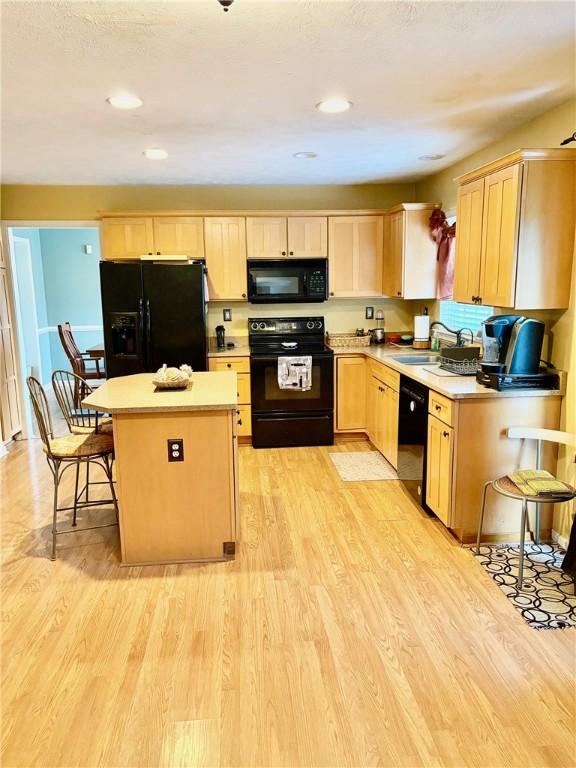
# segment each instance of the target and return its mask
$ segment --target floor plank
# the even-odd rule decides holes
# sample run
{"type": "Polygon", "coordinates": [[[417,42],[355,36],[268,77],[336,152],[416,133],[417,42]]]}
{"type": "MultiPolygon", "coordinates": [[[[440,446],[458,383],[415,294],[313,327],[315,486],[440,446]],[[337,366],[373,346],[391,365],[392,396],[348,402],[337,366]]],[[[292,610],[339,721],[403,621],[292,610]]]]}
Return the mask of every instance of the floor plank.
{"type": "MultiPolygon", "coordinates": [[[[575,766],[575,631],[538,631],[529,628],[470,554],[455,541],[437,520],[426,515],[397,481],[346,483],[338,478],[328,452],[370,449],[359,442],[332,447],[264,450],[240,448],[241,540],[236,561],[216,564],[121,568],[116,528],[59,537],[57,562],[48,561],[52,480],[37,440],[16,443],[0,465],[2,497],[2,765],[7,767],[138,766],[481,766],[575,766]]],[[[92,521],[111,512],[91,511],[82,521],[92,521]]]]}

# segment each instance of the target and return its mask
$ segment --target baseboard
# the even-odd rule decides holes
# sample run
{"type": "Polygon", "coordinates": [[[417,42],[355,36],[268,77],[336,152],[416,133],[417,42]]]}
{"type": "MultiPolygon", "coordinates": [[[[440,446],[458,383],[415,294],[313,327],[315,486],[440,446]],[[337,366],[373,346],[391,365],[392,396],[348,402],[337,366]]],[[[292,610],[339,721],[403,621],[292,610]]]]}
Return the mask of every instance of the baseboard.
{"type": "Polygon", "coordinates": [[[334,435],[334,443],[351,442],[368,442],[368,436],[363,432],[336,432],[334,435]]]}
{"type": "Polygon", "coordinates": [[[552,540],[562,548],[562,549],[566,549],[568,545],[568,538],[563,536],[559,534],[556,530],[552,529],[551,534],[552,540]]]}

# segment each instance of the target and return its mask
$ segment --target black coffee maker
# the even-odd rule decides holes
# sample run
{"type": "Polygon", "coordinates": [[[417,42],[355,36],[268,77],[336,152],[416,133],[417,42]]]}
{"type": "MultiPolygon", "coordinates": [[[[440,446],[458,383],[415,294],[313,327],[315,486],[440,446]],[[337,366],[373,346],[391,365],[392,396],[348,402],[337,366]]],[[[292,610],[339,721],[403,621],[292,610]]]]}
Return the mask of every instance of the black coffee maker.
{"type": "Polygon", "coordinates": [[[482,335],[483,339],[483,359],[480,372],[476,375],[478,382],[494,389],[529,388],[556,388],[558,381],[557,374],[540,367],[545,324],[538,320],[518,315],[496,315],[487,318],[483,323],[482,335]]]}
{"type": "Polygon", "coordinates": [[[225,339],[225,328],[222,324],[215,327],[217,343],[217,348],[221,350],[226,348],[225,339]]]}

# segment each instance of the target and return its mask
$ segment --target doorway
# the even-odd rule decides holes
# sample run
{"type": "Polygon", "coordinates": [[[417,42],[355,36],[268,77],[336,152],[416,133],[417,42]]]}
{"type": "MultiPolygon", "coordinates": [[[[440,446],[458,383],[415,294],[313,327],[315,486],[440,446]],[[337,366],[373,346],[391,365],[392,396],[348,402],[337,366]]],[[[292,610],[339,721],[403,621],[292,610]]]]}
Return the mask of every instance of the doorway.
{"type": "Polygon", "coordinates": [[[71,370],[59,338],[58,325],[70,321],[76,342],[82,351],[101,341],[103,336],[99,277],[100,239],[98,226],[72,225],[67,223],[32,226],[7,226],[15,327],[18,353],[18,386],[22,417],[22,438],[35,436],[37,432],[29,400],[26,379],[31,375],[38,379],[46,390],[52,406],[51,377],[53,371],[59,369],[71,370]]]}

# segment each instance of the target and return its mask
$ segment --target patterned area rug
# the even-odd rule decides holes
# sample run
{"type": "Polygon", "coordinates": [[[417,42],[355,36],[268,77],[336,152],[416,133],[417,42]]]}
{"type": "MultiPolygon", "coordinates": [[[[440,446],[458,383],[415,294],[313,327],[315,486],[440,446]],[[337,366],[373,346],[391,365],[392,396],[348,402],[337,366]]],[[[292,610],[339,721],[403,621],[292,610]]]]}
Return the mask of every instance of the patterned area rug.
{"type": "Polygon", "coordinates": [[[519,545],[481,545],[479,554],[471,547],[471,552],[478,558],[481,564],[532,628],[540,629],[552,629],[576,627],[576,601],[574,579],[560,570],[565,551],[557,546],[545,544],[529,544],[525,546],[523,589],[518,591],[516,581],[518,572],[519,552],[519,545]]]}
{"type": "Polygon", "coordinates": [[[344,481],[398,480],[398,474],[389,462],[377,451],[360,451],[356,452],[329,453],[329,455],[340,477],[344,481]]]}

